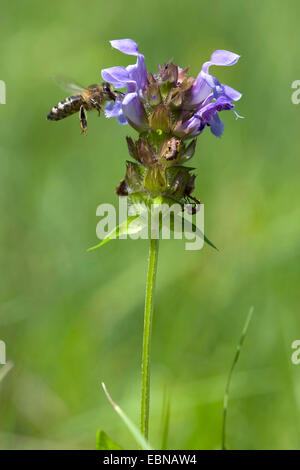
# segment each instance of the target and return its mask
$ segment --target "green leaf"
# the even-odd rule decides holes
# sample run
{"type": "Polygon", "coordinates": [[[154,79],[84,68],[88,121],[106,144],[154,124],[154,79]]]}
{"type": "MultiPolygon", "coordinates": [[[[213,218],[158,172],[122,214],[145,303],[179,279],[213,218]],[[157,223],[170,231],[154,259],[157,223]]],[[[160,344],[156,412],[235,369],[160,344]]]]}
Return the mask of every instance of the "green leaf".
{"type": "Polygon", "coordinates": [[[175,219],[178,220],[178,225],[176,226],[180,226],[180,220],[181,222],[182,230],[185,230],[189,232],[187,233],[193,233],[201,238],[209,245],[213,248],[219,251],[218,249],[205,235],[195,224],[185,219],[180,215],[180,216],[176,214],[174,216],[172,215],[171,219],[170,228],[173,232],[174,231],[175,225],[175,219]]]}
{"type": "Polygon", "coordinates": [[[96,445],[96,450],[122,450],[122,448],[117,444],[113,441],[111,439],[104,431],[100,430],[97,432],[96,445]]]}
{"type": "MultiPolygon", "coordinates": [[[[135,193],[136,198],[133,206],[137,213],[129,216],[124,222],[115,228],[97,245],[88,249],[87,251],[92,251],[121,236],[124,235],[136,234],[144,229],[148,223],[148,219],[143,214],[147,214],[148,212],[147,206],[145,202],[147,197],[140,200],[141,193],[135,193]]],[[[170,222],[170,230],[174,232],[176,227],[182,227],[181,232],[186,231],[189,233],[193,233],[203,240],[210,246],[218,251],[218,249],[204,234],[196,225],[183,217],[181,208],[178,203],[178,214],[171,213],[170,222]],[[175,220],[177,220],[177,224],[175,226],[175,220]]],[[[154,199],[154,203],[152,207],[156,207],[159,211],[162,205],[166,207],[162,214],[162,217],[169,216],[168,206],[173,206],[174,202],[172,199],[160,196],[154,199]]],[[[159,223],[159,227],[161,230],[163,221],[160,219],[159,223]]]]}
{"type": "Polygon", "coordinates": [[[194,223],[191,223],[192,229],[193,233],[194,232],[203,239],[204,239],[204,243],[205,242],[210,246],[218,251],[219,251],[218,249],[205,235],[194,223]]]}
{"type": "Polygon", "coordinates": [[[102,386],[105,393],[109,401],[119,416],[120,416],[127,428],[130,432],[138,444],[142,449],[143,450],[152,450],[152,448],[149,443],[144,437],[137,427],[136,426],[128,417],[124,412],[112,399],[108,392],[104,383],[102,383],[102,386]]]}
{"type": "Polygon", "coordinates": [[[217,247],[204,235],[204,241],[213,248],[217,250],[218,251],[219,251],[217,247]]]}
{"type": "Polygon", "coordinates": [[[128,219],[111,231],[105,238],[102,242],[95,246],[88,249],[87,251],[91,251],[96,249],[102,246],[110,241],[120,237],[121,236],[127,234],[131,234],[136,233],[142,229],[142,226],[138,224],[132,224],[133,221],[139,217],[139,215],[134,215],[129,217],[128,218],[128,219]]]}

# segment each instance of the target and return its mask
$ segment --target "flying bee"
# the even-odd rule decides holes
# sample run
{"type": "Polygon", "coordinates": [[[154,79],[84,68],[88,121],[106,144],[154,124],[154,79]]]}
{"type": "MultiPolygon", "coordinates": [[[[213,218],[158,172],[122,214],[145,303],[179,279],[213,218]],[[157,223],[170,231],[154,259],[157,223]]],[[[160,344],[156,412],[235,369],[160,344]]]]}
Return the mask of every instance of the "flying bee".
{"type": "Polygon", "coordinates": [[[84,135],[86,135],[87,129],[87,122],[86,111],[97,110],[100,117],[101,105],[108,101],[115,101],[117,95],[110,84],[107,82],[100,84],[94,84],[84,88],[74,83],[68,83],[61,80],[57,80],[63,88],[73,93],[72,95],[66,98],[53,107],[47,116],[47,120],[57,121],[65,118],[79,111],[80,126],[84,135]]]}

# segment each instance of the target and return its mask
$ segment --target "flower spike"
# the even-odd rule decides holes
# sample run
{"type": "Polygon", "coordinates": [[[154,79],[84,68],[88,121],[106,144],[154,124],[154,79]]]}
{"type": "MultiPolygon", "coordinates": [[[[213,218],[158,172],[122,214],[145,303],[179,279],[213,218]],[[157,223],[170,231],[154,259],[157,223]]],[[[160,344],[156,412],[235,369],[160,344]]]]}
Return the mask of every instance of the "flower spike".
{"type": "Polygon", "coordinates": [[[210,71],[211,66],[234,66],[240,58],[238,54],[225,50],[217,50],[212,53],[210,59],[204,63],[196,78],[188,76],[188,68],[182,68],[171,62],[164,65],[159,65],[157,74],[147,72],[144,55],[140,52],[137,43],[131,39],[110,40],[112,47],[126,55],[136,57],[136,63],[126,67],[116,66],[102,70],[102,78],[123,92],[106,105],[105,114],[107,118],[116,117],[121,125],[128,124],[139,133],[139,138],[136,142],[131,138],[127,138],[129,151],[136,163],[127,164],[126,176],[118,187],[117,192],[120,196],[137,197],[168,197],[183,205],[187,198],[193,199],[193,192],[195,175],[189,173],[190,169],[180,166],[191,158],[195,152],[196,138],[208,128],[215,137],[223,136],[224,125],[219,116],[222,111],[231,110],[239,117],[235,110],[235,104],[242,96],[240,92],[229,86],[220,82],[210,71]],[[194,139],[190,145],[186,145],[187,139],[194,139]]]}

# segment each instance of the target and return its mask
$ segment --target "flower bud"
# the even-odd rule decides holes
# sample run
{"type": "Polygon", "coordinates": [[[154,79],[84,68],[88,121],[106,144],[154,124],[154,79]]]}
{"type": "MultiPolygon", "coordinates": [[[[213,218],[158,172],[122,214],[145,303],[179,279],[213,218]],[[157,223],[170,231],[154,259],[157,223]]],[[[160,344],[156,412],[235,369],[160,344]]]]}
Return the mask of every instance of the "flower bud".
{"type": "Polygon", "coordinates": [[[128,149],[130,156],[132,156],[135,160],[139,161],[139,157],[137,148],[136,144],[132,138],[128,136],[126,138],[128,149]]]}
{"type": "Polygon", "coordinates": [[[186,77],[187,74],[189,70],[189,67],[188,67],[184,69],[182,69],[182,68],[178,66],[178,83],[182,83],[186,77]]]}
{"type": "Polygon", "coordinates": [[[171,88],[166,100],[167,104],[172,108],[182,108],[182,106],[189,89],[191,88],[195,80],[191,77],[187,77],[189,78],[186,78],[179,84],[175,87],[171,88]]]}
{"type": "Polygon", "coordinates": [[[178,138],[173,137],[169,140],[165,141],[161,148],[160,157],[162,159],[162,163],[168,163],[172,165],[173,164],[178,160],[180,153],[181,142],[178,138]]]}
{"type": "Polygon", "coordinates": [[[115,192],[116,192],[117,195],[121,197],[124,196],[128,196],[128,187],[126,182],[125,179],[122,179],[116,188],[115,192]]]}
{"type": "Polygon", "coordinates": [[[167,193],[175,199],[179,201],[185,196],[190,189],[193,184],[196,175],[191,175],[190,172],[193,169],[180,166],[168,167],[166,171],[167,177],[167,186],[168,188],[167,193]]]}
{"type": "Polygon", "coordinates": [[[144,186],[147,191],[153,196],[156,196],[162,194],[167,188],[167,182],[166,178],[165,169],[157,165],[156,165],[151,168],[148,168],[145,175],[144,180],[144,186]]]}
{"type": "Polygon", "coordinates": [[[161,83],[168,82],[172,84],[176,84],[178,79],[178,66],[171,62],[170,62],[161,67],[160,64],[158,68],[159,70],[159,78],[161,83]]]}
{"type": "Polygon", "coordinates": [[[162,102],[161,104],[155,107],[149,119],[150,128],[153,130],[160,130],[164,132],[168,132],[170,131],[171,123],[170,111],[169,110],[162,102]]]}
{"type": "Polygon", "coordinates": [[[195,152],[196,143],[196,139],[193,139],[187,147],[184,146],[184,148],[181,153],[180,158],[180,163],[183,163],[191,159],[193,156],[195,152]]]}
{"type": "Polygon", "coordinates": [[[125,181],[127,185],[129,190],[132,192],[142,191],[143,189],[143,181],[145,169],[140,165],[137,163],[135,163],[127,161],[127,168],[125,177],[125,181]]]}
{"type": "Polygon", "coordinates": [[[138,157],[142,165],[146,166],[150,166],[154,165],[157,161],[154,151],[148,141],[142,138],[139,138],[136,145],[137,145],[138,157]]]}
{"type": "Polygon", "coordinates": [[[170,62],[168,63],[163,66],[159,65],[158,67],[159,73],[158,78],[158,82],[159,80],[161,94],[164,99],[168,96],[172,88],[172,87],[176,86],[178,78],[178,66],[170,62]]]}
{"type": "Polygon", "coordinates": [[[148,79],[148,83],[145,89],[144,88],[143,96],[146,101],[148,105],[153,106],[160,104],[162,100],[159,85],[153,74],[148,73],[147,77],[148,79]]]}
{"type": "Polygon", "coordinates": [[[133,158],[145,166],[150,166],[154,165],[157,161],[157,159],[151,146],[149,142],[143,138],[139,138],[135,143],[131,137],[126,137],[129,153],[133,158]]]}

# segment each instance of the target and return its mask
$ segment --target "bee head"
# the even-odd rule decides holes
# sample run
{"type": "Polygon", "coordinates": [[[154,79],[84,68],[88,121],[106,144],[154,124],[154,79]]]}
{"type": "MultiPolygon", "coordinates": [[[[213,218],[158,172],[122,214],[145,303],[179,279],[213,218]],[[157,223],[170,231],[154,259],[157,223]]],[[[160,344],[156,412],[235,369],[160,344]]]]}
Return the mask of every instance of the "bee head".
{"type": "Polygon", "coordinates": [[[115,100],[117,96],[114,90],[113,89],[111,84],[107,82],[105,82],[102,84],[103,88],[103,92],[107,97],[107,99],[115,101],[115,100]]]}

